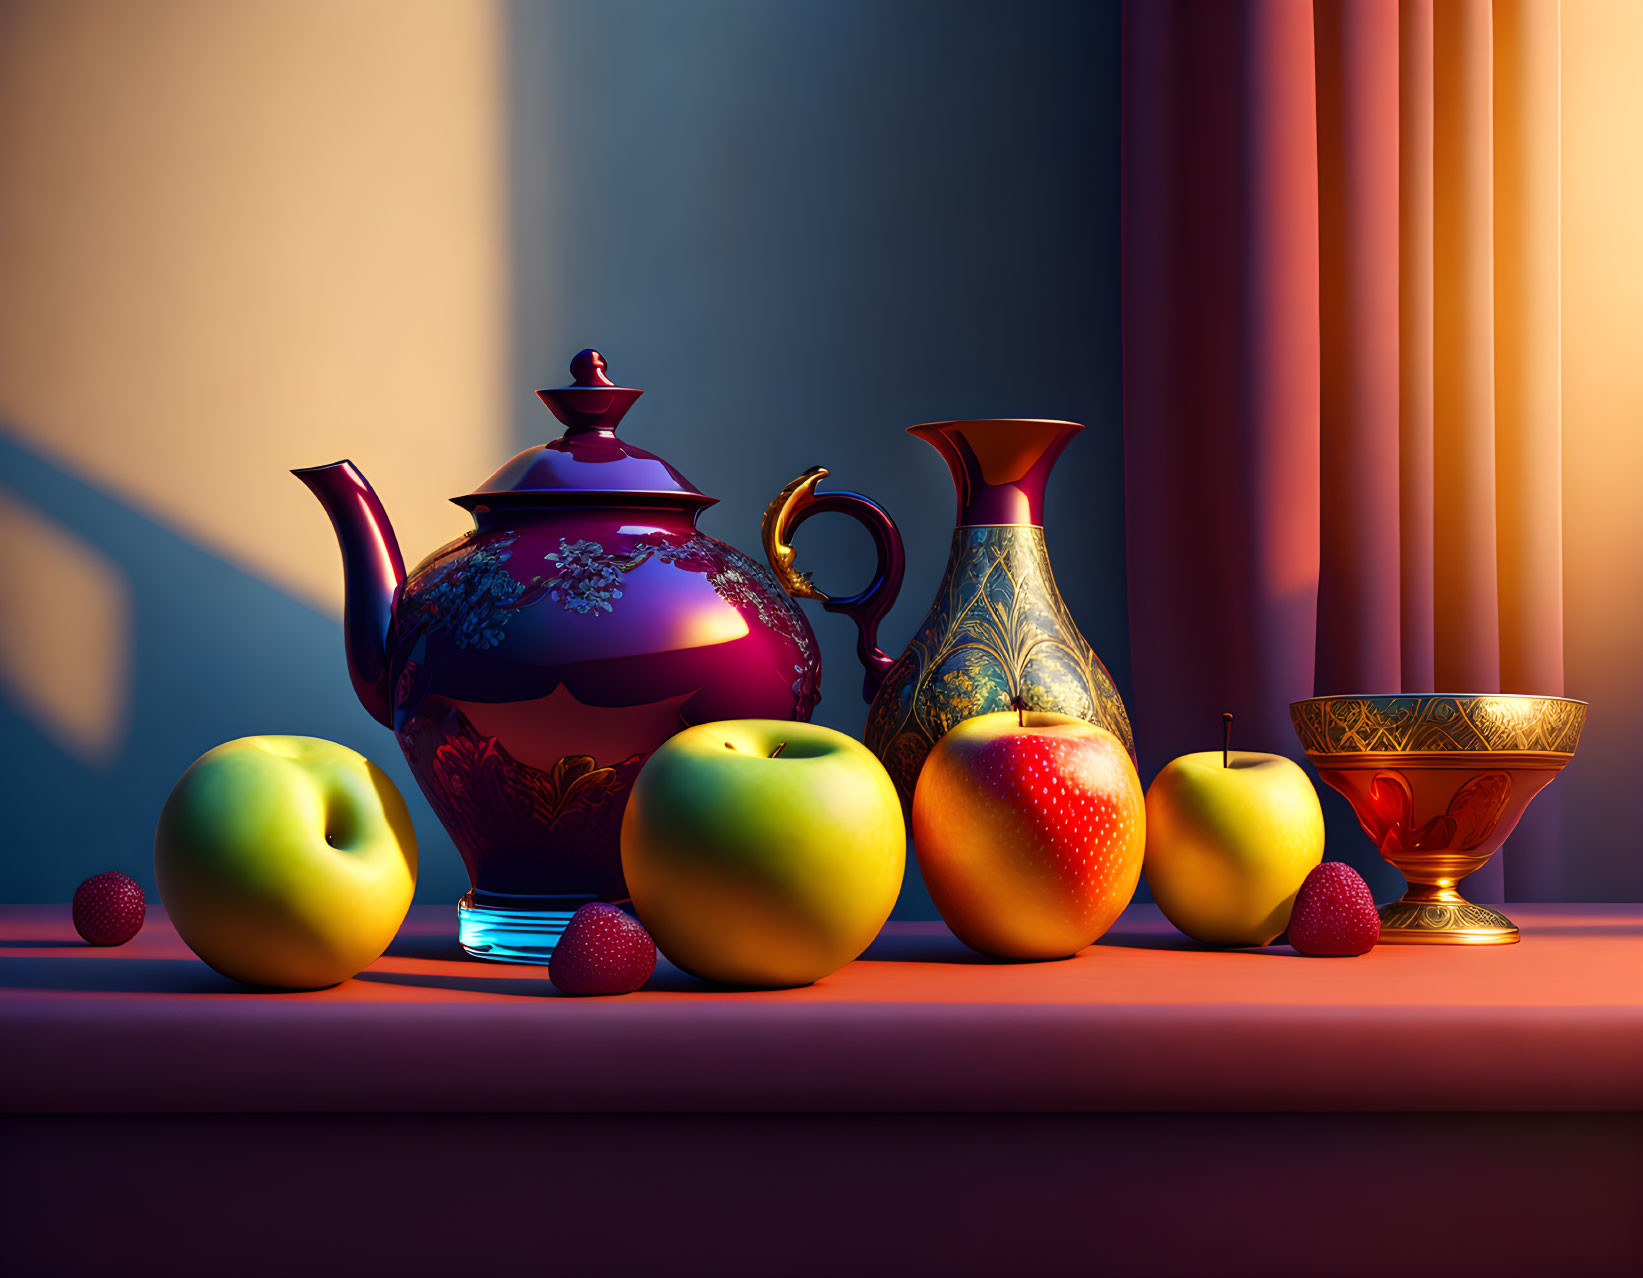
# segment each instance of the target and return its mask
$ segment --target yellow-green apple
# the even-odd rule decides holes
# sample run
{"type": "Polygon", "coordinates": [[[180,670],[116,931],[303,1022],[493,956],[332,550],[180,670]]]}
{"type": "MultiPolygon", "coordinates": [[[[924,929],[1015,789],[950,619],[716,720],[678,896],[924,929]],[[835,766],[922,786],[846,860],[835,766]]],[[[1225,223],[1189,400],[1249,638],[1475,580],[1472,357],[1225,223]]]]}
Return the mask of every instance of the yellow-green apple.
{"type": "Polygon", "coordinates": [[[668,960],[710,982],[785,988],[814,982],[856,958],[874,938],[894,907],[905,868],[905,829],[896,789],[876,757],[861,743],[832,729],[798,721],[744,720],[694,725],[675,735],[652,754],[637,777],[620,831],[623,868],[635,911],[668,960]]]}
{"type": "Polygon", "coordinates": [[[1099,939],[1133,897],[1141,870],[1146,819],[1142,789],[1130,756],[1118,738],[1102,727],[1061,714],[1015,710],[985,714],[958,723],[937,742],[918,776],[912,806],[913,843],[928,891],[944,920],[961,941],[982,952],[1004,958],[1039,959],[1067,956],[1099,939]]]}
{"type": "Polygon", "coordinates": [[[406,805],[390,779],[365,757],[339,744],[311,737],[263,736],[232,740],[204,754],[179,779],[162,810],[155,838],[155,875],[164,906],[182,938],[199,957],[222,974],[254,985],[316,989],[346,980],[380,956],[397,931],[413,898],[417,867],[416,837],[406,805]]]}
{"type": "Polygon", "coordinates": [[[1286,929],[1297,892],[1310,871],[1321,862],[1325,827],[1316,791],[1301,767],[1282,755],[1225,750],[1185,755],[1170,762],[1155,778],[1146,795],[1147,833],[1144,871],[1155,901],[1168,919],[1184,933],[1206,944],[1231,947],[1268,945],[1286,929]]]}

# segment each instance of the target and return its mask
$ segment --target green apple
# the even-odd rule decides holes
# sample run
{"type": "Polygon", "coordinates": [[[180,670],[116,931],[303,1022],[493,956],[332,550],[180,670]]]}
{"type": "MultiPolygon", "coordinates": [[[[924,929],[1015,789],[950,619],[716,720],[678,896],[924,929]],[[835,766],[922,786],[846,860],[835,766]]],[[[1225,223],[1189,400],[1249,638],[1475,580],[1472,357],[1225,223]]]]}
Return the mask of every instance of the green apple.
{"type": "Polygon", "coordinates": [[[1190,754],[1173,760],[1159,773],[1146,793],[1145,878],[1161,911],[1179,930],[1204,943],[1220,946],[1259,946],[1268,944],[1286,929],[1295,896],[1310,870],[1321,862],[1325,828],[1316,790],[1302,769],[1286,757],[1272,754],[1218,751],[1190,754]]]}
{"type": "Polygon", "coordinates": [[[248,983],[288,988],[319,988],[346,980],[380,956],[399,928],[412,901],[417,869],[417,839],[404,800],[386,774],[359,753],[330,741],[295,735],[240,738],[214,748],[195,762],[175,785],[160,815],[155,841],[155,870],[162,902],[182,938],[201,959],[226,976],[248,983]]]}
{"type": "Polygon", "coordinates": [[[670,962],[705,980],[746,986],[787,987],[812,983],[857,957],[875,937],[896,902],[905,866],[905,828],[899,797],[881,763],[860,742],[829,728],[797,721],[743,720],[696,725],[678,733],[653,753],[640,772],[627,805],[621,835],[623,869],[636,912],[670,962]]]}

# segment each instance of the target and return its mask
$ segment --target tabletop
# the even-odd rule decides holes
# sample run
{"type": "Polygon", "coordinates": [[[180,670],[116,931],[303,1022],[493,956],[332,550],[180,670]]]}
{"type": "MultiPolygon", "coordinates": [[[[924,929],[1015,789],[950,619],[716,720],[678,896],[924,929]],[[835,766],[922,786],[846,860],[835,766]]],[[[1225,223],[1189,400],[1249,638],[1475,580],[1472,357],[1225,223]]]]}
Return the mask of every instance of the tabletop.
{"type": "Polygon", "coordinates": [[[776,992],[710,988],[663,961],[645,990],[618,998],[571,998],[554,991],[543,968],[471,960],[457,947],[453,907],[415,907],[388,952],[355,978],[327,990],[289,994],[247,990],[195,960],[159,910],[127,946],[99,950],[78,942],[66,906],[0,906],[0,1109],[12,1112],[542,1111],[547,1112],[1216,1110],[1595,1110],[1643,1108],[1643,905],[1511,905],[1524,941],[1508,947],[1383,946],[1357,959],[1306,959],[1285,948],[1205,951],[1175,931],[1152,905],[1133,905],[1102,941],[1066,961],[998,963],[967,950],[941,923],[890,923],[861,959],[810,987],[776,992]]]}

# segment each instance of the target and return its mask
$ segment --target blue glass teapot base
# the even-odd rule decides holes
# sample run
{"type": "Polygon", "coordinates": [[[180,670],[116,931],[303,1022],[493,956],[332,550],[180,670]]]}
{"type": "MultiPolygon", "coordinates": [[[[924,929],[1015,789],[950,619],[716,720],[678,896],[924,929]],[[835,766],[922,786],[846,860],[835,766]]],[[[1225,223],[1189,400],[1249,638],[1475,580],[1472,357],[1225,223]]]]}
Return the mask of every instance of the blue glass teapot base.
{"type": "Polygon", "coordinates": [[[505,962],[548,964],[563,932],[578,907],[598,898],[591,896],[539,897],[514,897],[471,891],[458,901],[459,941],[465,951],[476,958],[505,962]]]}

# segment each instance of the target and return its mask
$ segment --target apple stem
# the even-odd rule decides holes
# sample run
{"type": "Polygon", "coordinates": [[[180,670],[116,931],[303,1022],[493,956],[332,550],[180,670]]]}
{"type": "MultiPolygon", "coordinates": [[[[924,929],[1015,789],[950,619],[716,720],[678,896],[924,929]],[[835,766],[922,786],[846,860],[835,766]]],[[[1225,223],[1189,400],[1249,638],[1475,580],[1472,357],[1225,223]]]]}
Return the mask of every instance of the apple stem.
{"type": "Polygon", "coordinates": [[[1222,715],[1224,733],[1223,748],[1223,768],[1230,767],[1230,735],[1234,716],[1229,711],[1222,715]]]}
{"type": "Polygon", "coordinates": [[[1025,727],[1024,717],[1027,704],[1024,697],[1018,693],[1011,699],[1010,708],[1015,709],[1018,715],[1018,727],[1023,728],[1025,727]]]}
{"type": "Polygon", "coordinates": [[[773,759],[779,756],[786,749],[787,742],[783,741],[777,744],[768,757],[773,759]]]}

